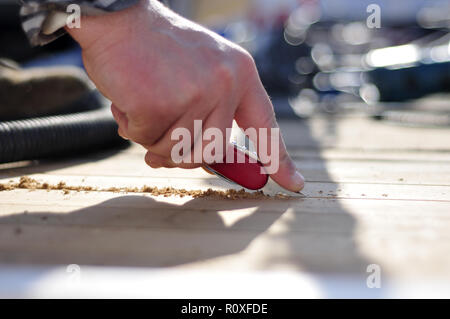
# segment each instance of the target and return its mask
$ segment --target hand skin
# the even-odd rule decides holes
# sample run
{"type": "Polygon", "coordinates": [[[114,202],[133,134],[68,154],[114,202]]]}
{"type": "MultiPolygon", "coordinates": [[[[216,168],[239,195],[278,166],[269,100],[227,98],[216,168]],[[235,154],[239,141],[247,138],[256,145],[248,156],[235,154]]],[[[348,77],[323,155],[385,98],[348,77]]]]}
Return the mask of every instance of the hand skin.
{"type": "MultiPolygon", "coordinates": [[[[237,45],[202,27],[176,14],[155,0],[142,0],[139,4],[123,11],[100,16],[82,17],[80,29],[66,29],[81,46],[84,63],[89,76],[103,94],[113,102],[112,112],[119,125],[119,134],[144,146],[148,151],[145,157],[146,163],[153,168],[166,167],[197,168],[202,164],[174,164],[171,159],[171,149],[178,141],[171,141],[171,132],[178,127],[188,128],[194,137],[194,120],[203,120],[203,131],[210,127],[217,127],[225,133],[225,129],[232,126],[233,118],[241,128],[269,128],[278,127],[271,102],[260,80],[253,60],[249,53],[237,45]]],[[[287,153],[284,143],[280,135],[280,164],[278,172],[270,176],[280,185],[290,191],[298,192],[304,188],[304,179],[287,153]]]]}

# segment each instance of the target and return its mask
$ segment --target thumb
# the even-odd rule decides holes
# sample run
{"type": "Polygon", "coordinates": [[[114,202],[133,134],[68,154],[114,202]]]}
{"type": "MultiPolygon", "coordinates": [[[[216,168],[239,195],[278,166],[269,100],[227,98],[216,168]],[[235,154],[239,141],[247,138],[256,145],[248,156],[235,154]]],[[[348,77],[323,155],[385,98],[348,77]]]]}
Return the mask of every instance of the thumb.
{"type": "MultiPolygon", "coordinates": [[[[271,155],[271,161],[278,161],[279,165],[276,163],[270,163],[271,168],[276,167],[275,172],[269,171],[271,178],[282,187],[290,191],[297,192],[301,191],[304,186],[304,177],[298,172],[294,163],[288,153],[283,139],[281,133],[277,137],[275,129],[279,129],[275,116],[272,104],[258,76],[255,77],[252,84],[247,91],[235,113],[235,119],[237,123],[244,131],[250,128],[254,128],[258,134],[257,139],[251,134],[247,134],[254,144],[260,157],[263,155],[271,155]],[[261,154],[262,150],[259,143],[266,143],[266,150],[267,154],[261,154]],[[260,128],[266,128],[267,134],[260,134],[260,128]],[[279,154],[278,158],[273,158],[272,154],[279,154]],[[271,147],[278,148],[272,150],[271,147]]],[[[269,163],[262,163],[267,167],[269,163]]]]}

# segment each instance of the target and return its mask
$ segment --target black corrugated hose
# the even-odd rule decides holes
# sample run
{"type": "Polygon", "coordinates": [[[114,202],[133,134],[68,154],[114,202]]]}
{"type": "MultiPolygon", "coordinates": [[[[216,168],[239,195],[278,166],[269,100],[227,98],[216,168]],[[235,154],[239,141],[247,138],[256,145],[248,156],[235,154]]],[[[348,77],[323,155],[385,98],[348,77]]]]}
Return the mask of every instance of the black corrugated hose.
{"type": "Polygon", "coordinates": [[[107,107],[95,110],[65,115],[59,115],[14,121],[0,122],[0,163],[14,162],[16,161],[37,159],[54,156],[77,154],[84,151],[93,151],[110,146],[124,143],[124,141],[117,133],[117,125],[107,107]]]}

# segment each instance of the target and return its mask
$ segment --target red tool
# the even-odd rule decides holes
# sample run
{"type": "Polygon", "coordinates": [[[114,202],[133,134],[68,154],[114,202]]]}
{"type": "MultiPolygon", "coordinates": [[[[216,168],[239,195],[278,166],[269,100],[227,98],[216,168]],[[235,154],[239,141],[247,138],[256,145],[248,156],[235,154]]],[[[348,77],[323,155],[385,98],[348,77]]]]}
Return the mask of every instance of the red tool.
{"type": "Polygon", "coordinates": [[[255,162],[250,162],[250,156],[247,150],[234,144],[234,159],[233,163],[217,163],[209,165],[205,165],[205,169],[230,182],[235,183],[245,188],[252,190],[257,190],[262,188],[268,183],[268,174],[265,173],[263,164],[258,160],[255,162]],[[238,163],[236,159],[240,157],[237,156],[244,156],[245,160],[244,163],[238,163]]]}

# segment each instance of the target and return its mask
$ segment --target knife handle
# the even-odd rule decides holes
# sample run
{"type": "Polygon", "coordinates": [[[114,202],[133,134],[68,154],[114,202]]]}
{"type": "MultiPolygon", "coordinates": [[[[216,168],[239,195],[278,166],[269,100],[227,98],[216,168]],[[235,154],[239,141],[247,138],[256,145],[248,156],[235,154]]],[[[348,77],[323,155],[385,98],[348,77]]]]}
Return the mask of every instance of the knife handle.
{"type": "Polygon", "coordinates": [[[263,164],[258,160],[251,159],[249,153],[242,150],[236,145],[234,145],[233,150],[234,154],[233,163],[227,163],[225,160],[224,163],[215,163],[205,167],[217,175],[231,182],[233,182],[245,188],[252,190],[257,190],[262,188],[267,184],[269,175],[265,173],[263,164]],[[236,158],[241,158],[245,158],[244,163],[238,163],[236,158]]]}

